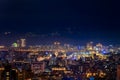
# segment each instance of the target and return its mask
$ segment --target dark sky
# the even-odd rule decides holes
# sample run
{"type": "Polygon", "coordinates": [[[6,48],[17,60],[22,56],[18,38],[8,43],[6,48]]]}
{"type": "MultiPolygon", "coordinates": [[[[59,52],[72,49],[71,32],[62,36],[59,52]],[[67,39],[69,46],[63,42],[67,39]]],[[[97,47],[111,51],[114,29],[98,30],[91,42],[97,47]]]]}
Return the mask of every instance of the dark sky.
{"type": "Polygon", "coordinates": [[[98,40],[109,40],[115,42],[119,42],[120,38],[120,28],[119,30],[120,22],[120,13],[119,9],[120,9],[119,1],[113,0],[0,0],[0,30],[1,32],[8,31],[20,33],[30,32],[40,34],[47,34],[52,33],[56,34],[56,33],[61,35],[65,37],[75,36],[75,38],[79,38],[80,39],[85,38],[83,39],[98,40]]]}

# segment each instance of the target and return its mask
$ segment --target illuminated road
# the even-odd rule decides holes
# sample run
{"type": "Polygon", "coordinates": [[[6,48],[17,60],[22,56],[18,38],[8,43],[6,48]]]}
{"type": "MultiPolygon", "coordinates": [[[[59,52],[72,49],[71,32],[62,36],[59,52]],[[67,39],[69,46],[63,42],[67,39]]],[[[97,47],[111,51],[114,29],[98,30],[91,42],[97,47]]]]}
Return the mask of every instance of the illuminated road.
{"type": "Polygon", "coordinates": [[[41,51],[45,52],[43,51],[54,52],[78,52],[82,50],[70,50],[66,49],[68,50],[62,49],[26,49],[14,48],[11,49],[5,48],[1,49],[0,50],[1,51],[10,51],[23,52],[43,52],[41,51]]]}
{"type": "MultiPolygon", "coordinates": [[[[44,49],[41,49],[41,48],[2,48],[0,50],[1,53],[2,51],[6,51],[6,52],[20,52],[20,53],[25,53],[28,52],[28,53],[51,52],[55,53],[55,55],[58,55],[59,51],[61,53],[62,52],[62,53],[72,52],[72,53],[77,53],[78,55],[82,55],[84,56],[88,54],[85,54],[84,52],[87,50],[76,50],[76,49],[59,49],[59,48],[58,49],[45,49],[45,48],[44,49]],[[82,52],[83,52],[83,53],[82,52]],[[83,53],[84,53],[84,54],[83,53]]],[[[103,58],[106,58],[106,56],[104,56],[103,54],[100,54],[100,53],[95,53],[95,51],[94,50],[90,50],[90,53],[89,54],[91,54],[92,57],[95,54],[103,58]]]]}

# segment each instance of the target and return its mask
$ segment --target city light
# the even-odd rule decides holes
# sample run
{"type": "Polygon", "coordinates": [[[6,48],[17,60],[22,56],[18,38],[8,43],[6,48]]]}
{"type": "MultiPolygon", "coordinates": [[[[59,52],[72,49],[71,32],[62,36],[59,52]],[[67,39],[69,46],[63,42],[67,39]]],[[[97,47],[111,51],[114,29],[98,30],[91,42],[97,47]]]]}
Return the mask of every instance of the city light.
{"type": "MultiPolygon", "coordinates": [[[[108,57],[111,57],[114,55],[119,55],[115,53],[117,53],[119,52],[119,46],[118,49],[111,47],[105,46],[99,43],[100,44],[94,45],[93,43],[89,43],[85,46],[79,46],[79,49],[78,46],[71,46],[69,43],[69,47],[66,47],[66,45],[60,45],[60,42],[56,42],[52,45],[48,45],[32,46],[27,47],[19,46],[17,45],[25,45],[24,38],[23,41],[22,40],[21,44],[15,43],[13,43],[12,47],[9,47],[5,46],[0,48],[0,52],[6,51],[3,53],[5,54],[0,54],[0,57],[5,60],[8,60],[8,64],[7,62],[4,62],[7,66],[11,65],[12,71],[15,71],[15,73],[18,73],[18,78],[26,80],[28,79],[32,79],[33,76],[31,75],[30,74],[43,76],[42,74],[43,74],[46,72],[47,75],[45,76],[44,74],[44,78],[45,77],[49,78],[51,76],[48,76],[54,73],[54,76],[51,78],[57,78],[56,74],[60,74],[59,78],[65,77],[61,75],[65,74],[70,77],[70,75],[75,76],[79,75],[79,76],[83,75],[87,78],[92,78],[97,77],[103,79],[107,77],[105,76],[109,76],[108,73],[113,75],[116,73],[111,73],[110,71],[114,69],[116,65],[111,65],[110,64],[113,64],[113,61],[118,64],[120,56],[119,58],[119,56],[114,60],[114,56],[113,57],[113,59],[112,63],[111,62],[112,59],[108,57]],[[111,54],[107,55],[107,53],[109,53],[111,54]],[[117,52],[114,53],[114,50],[115,51],[117,52]],[[109,62],[109,64],[108,65],[108,60],[109,62]],[[29,70],[31,71],[28,71],[29,70]]],[[[0,70],[0,72],[2,72],[8,68],[4,67],[1,67],[0,70]]],[[[11,75],[10,73],[6,72],[6,75],[11,75]]],[[[2,77],[1,75],[0,79],[2,77]]],[[[8,77],[5,78],[8,79],[8,77]]],[[[40,76],[35,76],[38,77],[40,76]]]]}

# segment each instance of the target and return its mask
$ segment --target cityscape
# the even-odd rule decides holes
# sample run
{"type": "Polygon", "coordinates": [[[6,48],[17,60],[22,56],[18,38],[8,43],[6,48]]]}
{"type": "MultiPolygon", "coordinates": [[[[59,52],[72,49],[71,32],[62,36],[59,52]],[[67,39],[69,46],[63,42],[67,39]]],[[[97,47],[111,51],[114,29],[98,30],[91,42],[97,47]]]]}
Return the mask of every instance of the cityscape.
{"type": "Polygon", "coordinates": [[[57,41],[53,42],[53,44],[49,45],[38,45],[28,46],[26,45],[27,41],[27,40],[23,38],[19,40],[18,40],[9,47],[5,46],[0,46],[0,80],[119,80],[120,78],[120,61],[119,63],[120,57],[120,47],[111,45],[105,46],[103,44],[99,43],[89,42],[85,44],[87,45],[81,46],[74,46],[70,44],[66,44],[62,45],[61,43],[57,41]]]}
{"type": "Polygon", "coordinates": [[[120,6],[120,0],[0,0],[0,80],[120,80],[120,10],[119,12],[120,6]]]}

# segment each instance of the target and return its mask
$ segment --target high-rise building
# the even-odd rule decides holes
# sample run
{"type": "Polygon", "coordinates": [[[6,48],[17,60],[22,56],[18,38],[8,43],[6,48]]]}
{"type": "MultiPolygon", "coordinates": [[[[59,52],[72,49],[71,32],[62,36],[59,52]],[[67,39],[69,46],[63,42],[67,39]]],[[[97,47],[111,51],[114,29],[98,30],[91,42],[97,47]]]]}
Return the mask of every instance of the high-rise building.
{"type": "Polygon", "coordinates": [[[21,43],[21,47],[26,47],[26,39],[20,39],[21,43]]]}
{"type": "Polygon", "coordinates": [[[17,46],[20,47],[20,40],[17,40],[17,46]]]}
{"type": "Polygon", "coordinates": [[[13,70],[11,65],[7,62],[5,66],[4,65],[4,69],[1,75],[1,79],[0,80],[19,80],[17,78],[17,74],[16,70],[13,70]]]}

